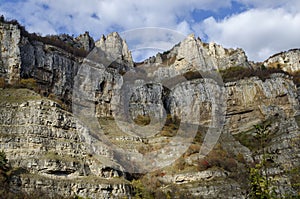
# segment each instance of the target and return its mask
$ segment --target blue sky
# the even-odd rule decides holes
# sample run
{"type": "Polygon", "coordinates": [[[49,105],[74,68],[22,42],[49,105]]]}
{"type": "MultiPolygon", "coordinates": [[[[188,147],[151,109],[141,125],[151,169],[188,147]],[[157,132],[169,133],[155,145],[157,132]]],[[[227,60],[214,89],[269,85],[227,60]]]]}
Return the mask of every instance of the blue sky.
{"type": "Polygon", "coordinates": [[[262,61],[275,53],[293,48],[300,48],[300,0],[294,0],[173,0],[55,0],[0,0],[0,13],[10,19],[16,19],[31,32],[37,32],[44,35],[66,33],[76,36],[88,30],[96,40],[101,36],[117,30],[128,42],[130,49],[137,53],[133,55],[137,59],[153,54],[153,50],[166,50],[183,39],[186,35],[193,33],[204,41],[209,42],[215,42],[225,47],[242,48],[246,51],[249,60],[262,61]],[[139,37],[144,43],[139,46],[129,41],[134,36],[139,37]],[[169,34],[168,42],[164,42],[164,37],[159,34],[169,34]],[[152,51],[146,52],[136,49],[143,49],[152,48],[152,51]],[[155,41],[149,39],[149,29],[152,34],[150,35],[155,41]],[[133,31],[143,29],[145,31],[133,31]]]}

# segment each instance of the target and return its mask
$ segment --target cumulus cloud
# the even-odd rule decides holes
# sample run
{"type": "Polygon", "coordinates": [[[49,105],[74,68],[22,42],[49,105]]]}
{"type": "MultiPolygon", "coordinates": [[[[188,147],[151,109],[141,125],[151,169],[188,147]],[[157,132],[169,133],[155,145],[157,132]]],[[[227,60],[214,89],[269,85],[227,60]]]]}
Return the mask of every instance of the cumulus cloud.
{"type": "Polygon", "coordinates": [[[228,47],[241,47],[246,50],[247,53],[250,60],[255,60],[260,61],[264,60],[274,53],[300,46],[300,42],[299,38],[300,32],[299,26],[300,22],[300,13],[294,14],[288,12],[281,8],[276,9],[253,9],[218,21],[212,17],[208,18],[202,22],[203,32],[208,36],[210,41],[214,41],[222,44],[228,47]]]}

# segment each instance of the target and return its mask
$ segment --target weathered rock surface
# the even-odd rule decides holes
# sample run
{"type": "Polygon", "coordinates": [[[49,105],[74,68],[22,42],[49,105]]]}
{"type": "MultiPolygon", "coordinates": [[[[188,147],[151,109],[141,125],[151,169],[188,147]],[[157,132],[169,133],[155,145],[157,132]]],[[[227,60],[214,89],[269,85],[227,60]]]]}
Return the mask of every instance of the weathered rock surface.
{"type": "Polygon", "coordinates": [[[99,48],[103,51],[108,55],[110,60],[118,62],[118,63],[123,62],[125,61],[127,66],[131,67],[133,66],[133,62],[131,52],[130,52],[126,43],[120,36],[117,32],[112,32],[114,33],[109,34],[105,37],[103,34],[100,40],[95,43],[95,46],[99,48]]]}
{"type": "Polygon", "coordinates": [[[21,37],[20,30],[17,25],[2,23],[0,23],[0,77],[3,77],[7,83],[12,84],[14,84],[19,81],[20,77],[21,61],[21,57],[20,53],[19,44],[21,40],[21,37]]]}
{"type": "Polygon", "coordinates": [[[79,35],[78,37],[74,38],[68,35],[62,34],[63,35],[59,35],[59,39],[66,43],[68,43],[67,44],[79,49],[83,49],[88,52],[89,52],[95,47],[95,43],[93,38],[89,35],[89,32],[85,32],[85,33],[79,35]]]}
{"type": "Polygon", "coordinates": [[[42,99],[32,91],[26,90],[5,89],[1,91],[2,99],[0,105],[1,114],[0,117],[0,145],[1,149],[5,149],[10,163],[13,167],[26,169],[31,175],[20,176],[21,183],[19,188],[28,191],[33,191],[36,189],[43,191],[49,190],[49,185],[51,185],[52,193],[58,194],[66,197],[72,195],[80,195],[86,197],[103,198],[107,198],[109,194],[120,197],[130,194],[130,186],[124,178],[124,174],[121,167],[113,160],[113,155],[106,144],[97,142],[88,132],[88,129],[80,124],[71,114],[63,110],[54,102],[46,99],[42,99]],[[27,101],[23,99],[31,99],[27,101]]]}
{"type": "Polygon", "coordinates": [[[228,125],[226,128],[233,134],[240,132],[248,131],[249,129],[253,128],[253,125],[263,122],[269,117],[279,114],[285,118],[291,118],[299,114],[299,104],[297,100],[297,90],[291,79],[280,74],[274,74],[272,78],[263,81],[256,77],[235,82],[230,82],[225,84],[228,96],[227,99],[227,109],[226,114],[228,125]]]}
{"type": "Polygon", "coordinates": [[[70,103],[72,98],[73,80],[77,72],[80,65],[81,59],[76,57],[69,53],[62,51],[55,47],[50,45],[44,44],[40,42],[36,41],[29,42],[27,38],[23,37],[20,45],[21,57],[21,77],[26,78],[34,78],[38,82],[38,86],[42,93],[46,96],[52,93],[56,96],[61,99],[67,103],[70,103]]]}
{"type": "Polygon", "coordinates": [[[300,54],[300,49],[294,49],[287,51],[283,52],[273,55],[265,61],[263,62],[264,66],[274,68],[279,68],[287,72],[292,73],[296,72],[300,70],[300,58],[299,60],[300,54]]]}
{"type": "Polygon", "coordinates": [[[22,189],[29,193],[35,192],[37,190],[47,193],[49,193],[49,197],[57,197],[57,195],[66,197],[73,196],[77,196],[89,198],[98,198],[102,199],[111,198],[129,198],[132,191],[131,187],[126,183],[119,181],[115,179],[111,180],[102,180],[98,178],[90,177],[75,179],[70,179],[56,180],[51,178],[47,178],[42,176],[38,176],[27,174],[23,174],[20,178],[22,185],[22,189]]]}
{"type": "Polygon", "coordinates": [[[89,35],[89,32],[85,32],[85,33],[78,36],[75,40],[79,42],[81,44],[81,48],[82,48],[87,51],[89,52],[95,47],[95,43],[93,38],[89,35]]]}
{"type": "Polygon", "coordinates": [[[214,43],[204,43],[198,38],[191,34],[184,40],[170,50],[162,54],[158,54],[155,56],[143,62],[149,64],[153,63],[160,64],[160,66],[168,66],[183,74],[188,71],[199,71],[197,70],[205,71],[209,71],[220,70],[228,68],[233,66],[250,67],[245,52],[241,49],[226,49],[221,46],[214,43]]]}

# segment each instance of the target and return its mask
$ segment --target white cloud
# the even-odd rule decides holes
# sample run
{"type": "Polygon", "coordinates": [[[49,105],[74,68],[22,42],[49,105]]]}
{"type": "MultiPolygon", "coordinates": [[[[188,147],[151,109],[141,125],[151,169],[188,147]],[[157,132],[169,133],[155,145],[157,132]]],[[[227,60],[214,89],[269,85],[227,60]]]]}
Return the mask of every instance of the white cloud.
{"type": "Polygon", "coordinates": [[[299,0],[238,0],[238,2],[242,4],[247,5],[253,8],[268,9],[273,9],[282,8],[289,12],[291,12],[295,13],[299,12],[300,2],[299,0]]]}
{"type": "Polygon", "coordinates": [[[181,22],[177,25],[176,30],[180,32],[185,35],[187,35],[193,32],[191,29],[190,24],[186,21],[185,20],[181,22]]]}
{"type": "MultiPolygon", "coordinates": [[[[164,1],[156,0],[147,1],[135,0],[104,0],[100,1],[96,0],[83,1],[79,0],[60,0],[59,2],[52,0],[29,0],[25,1],[4,2],[0,6],[0,13],[4,12],[9,13],[9,18],[16,18],[21,21],[32,31],[39,31],[42,29],[37,27],[44,23],[48,23],[56,32],[60,32],[60,28],[64,28],[68,32],[78,34],[88,30],[95,36],[100,37],[101,33],[107,33],[117,28],[123,30],[141,27],[153,26],[158,27],[171,28],[176,29],[178,17],[186,18],[194,9],[215,9],[230,5],[230,0],[225,0],[220,2],[217,0],[168,0],[164,1]],[[98,19],[93,18],[92,15],[97,15],[98,19]]],[[[48,34],[48,28],[40,33],[48,34]]]]}
{"type": "MultiPolygon", "coordinates": [[[[194,32],[204,39],[213,40],[222,45],[229,47],[241,47],[245,49],[251,60],[263,60],[271,54],[280,51],[292,48],[299,47],[299,20],[300,0],[294,0],[285,1],[279,0],[167,0],[163,1],[157,0],[91,0],[87,1],[75,0],[60,0],[59,2],[54,0],[16,0],[12,1],[6,0],[2,0],[0,6],[0,14],[3,13],[6,17],[19,20],[30,31],[45,34],[69,33],[77,35],[86,31],[89,31],[93,37],[97,39],[103,34],[107,34],[113,31],[122,31],[146,27],[156,27],[173,29],[178,31],[184,35],[194,32]],[[203,21],[195,18],[192,14],[194,10],[208,10],[217,13],[220,8],[225,8],[229,11],[227,17],[221,20],[210,17],[203,21]],[[235,15],[230,10],[233,1],[246,8],[247,10],[235,15]]],[[[141,46],[151,46],[154,48],[164,49],[178,42],[173,43],[167,40],[163,36],[155,40],[156,36],[151,35],[150,40],[147,34],[143,33],[139,38],[139,42],[133,43],[128,42],[131,49],[143,48],[141,46]]]]}
{"type": "Polygon", "coordinates": [[[261,61],[267,58],[274,53],[300,46],[300,42],[299,38],[300,32],[299,26],[300,22],[300,13],[292,14],[281,8],[276,9],[253,9],[224,19],[220,21],[216,21],[213,17],[208,18],[202,23],[203,31],[205,34],[209,36],[209,40],[222,44],[228,47],[241,47],[246,50],[247,53],[250,60],[257,60],[261,61]]]}
{"type": "Polygon", "coordinates": [[[126,31],[120,33],[120,36],[125,39],[133,53],[132,53],[134,60],[140,61],[149,57],[150,56],[154,55],[158,52],[163,52],[168,50],[172,48],[174,44],[178,43],[184,39],[187,35],[179,31],[176,31],[171,29],[155,27],[150,27],[144,28],[133,29],[126,31]]]}

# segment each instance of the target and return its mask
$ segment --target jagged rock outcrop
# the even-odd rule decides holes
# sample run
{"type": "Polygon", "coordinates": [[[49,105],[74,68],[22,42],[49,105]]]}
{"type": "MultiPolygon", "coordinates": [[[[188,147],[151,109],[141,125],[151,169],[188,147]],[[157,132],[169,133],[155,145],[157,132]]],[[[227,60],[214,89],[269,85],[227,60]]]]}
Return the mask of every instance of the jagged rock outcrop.
{"type": "Polygon", "coordinates": [[[293,73],[299,71],[300,69],[300,58],[299,60],[300,54],[300,49],[294,49],[287,51],[283,52],[273,55],[265,61],[264,61],[263,65],[266,67],[274,68],[278,68],[289,73],[293,73]]]}
{"type": "Polygon", "coordinates": [[[188,71],[198,70],[205,71],[209,71],[220,70],[228,68],[233,66],[250,67],[250,65],[247,60],[245,53],[242,49],[226,49],[221,46],[214,43],[204,43],[198,38],[197,38],[192,34],[185,39],[170,50],[162,54],[157,54],[156,57],[152,57],[144,62],[148,64],[155,63],[168,66],[177,70],[182,74],[188,71]]]}
{"type": "Polygon", "coordinates": [[[89,35],[89,32],[84,32],[86,33],[79,35],[78,38],[77,36],[75,40],[78,41],[81,45],[81,47],[85,50],[89,52],[95,47],[95,43],[93,38],[89,35]]]}
{"type": "Polygon", "coordinates": [[[78,37],[74,38],[74,37],[67,34],[61,34],[57,36],[46,36],[49,37],[56,37],[60,40],[68,45],[78,49],[82,49],[88,52],[89,52],[94,48],[95,44],[94,40],[89,34],[89,32],[85,32],[84,34],[80,34],[78,37]]]}
{"type": "Polygon", "coordinates": [[[115,61],[119,63],[125,62],[127,66],[131,67],[133,66],[133,62],[131,52],[130,52],[126,43],[120,36],[117,32],[112,32],[114,33],[109,34],[105,37],[103,34],[100,40],[95,43],[95,46],[99,48],[107,54],[109,60],[115,61]]]}

